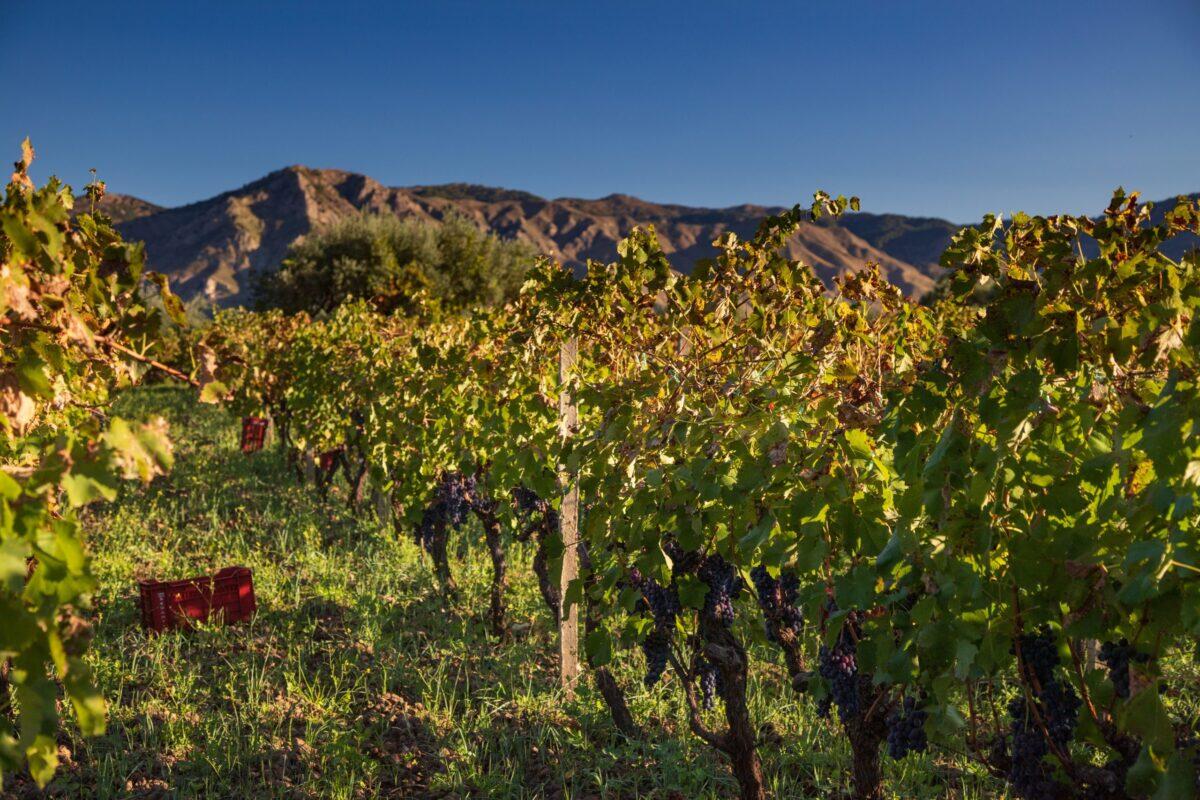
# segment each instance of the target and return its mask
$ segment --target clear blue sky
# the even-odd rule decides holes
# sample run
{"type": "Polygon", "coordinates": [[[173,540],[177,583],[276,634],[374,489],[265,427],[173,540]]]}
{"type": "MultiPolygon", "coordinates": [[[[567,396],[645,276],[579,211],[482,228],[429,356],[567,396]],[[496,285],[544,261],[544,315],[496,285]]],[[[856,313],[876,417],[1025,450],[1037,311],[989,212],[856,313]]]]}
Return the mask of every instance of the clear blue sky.
{"type": "Polygon", "coordinates": [[[390,185],[463,181],[525,189],[544,196],[596,197],[619,191],[658,201],[717,206],[747,202],[790,204],[820,189],[862,196],[865,210],[941,215],[965,223],[988,211],[1096,211],[1118,183],[1154,198],[1200,190],[1200,0],[1047,0],[822,2],[571,2],[268,2],[0,0],[0,75],[4,75],[0,143],[14,159],[19,139],[30,134],[39,153],[38,177],[53,171],[72,183],[83,183],[94,166],[112,190],[171,205],[202,199],[294,162],[364,172],[390,185]]]}

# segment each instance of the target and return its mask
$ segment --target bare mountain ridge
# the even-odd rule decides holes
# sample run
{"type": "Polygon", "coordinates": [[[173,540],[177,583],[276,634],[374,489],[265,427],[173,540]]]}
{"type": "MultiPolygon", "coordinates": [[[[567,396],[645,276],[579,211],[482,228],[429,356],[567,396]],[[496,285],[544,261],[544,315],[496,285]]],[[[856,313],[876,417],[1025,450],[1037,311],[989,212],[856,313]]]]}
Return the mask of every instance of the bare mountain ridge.
{"type": "Polygon", "coordinates": [[[82,194],[75,198],[73,213],[77,214],[95,211],[105,214],[117,224],[162,211],[163,207],[130,195],[111,193],[103,196],[93,209],[92,201],[82,194]]]}
{"type": "MultiPolygon", "coordinates": [[[[169,275],[175,289],[186,298],[201,297],[227,306],[248,302],[252,274],[276,267],[294,241],[341,218],[366,211],[434,221],[456,212],[501,236],[525,240],[540,252],[577,268],[589,259],[610,260],[616,256],[616,244],[636,225],[653,224],[664,249],[678,269],[689,272],[697,260],[713,255],[712,240],[725,230],[750,237],[763,217],[780,209],[754,205],[714,209],[654,203],[619,194],[592,200],[572,198],[545,199],[527,192],[465,184],[390,188],[367,176],[340,170],[292,166],[272,173],[235,190],[193,204],[164,209],[128,196],[110,195],[102,203],[128,239],[145,241],[152,267],[169,275]]],[[[804,227],[787,245],[791,256],[811,264],[823,280],[877,262],[890,279],[913,297],[927,292],[941,271],[936,262],[958,226],[940,219],[858,213],[804,227]]]]}
{"type": "MultiPolygon", "coordinates": [[[[725,230],[749,237],[763,217],[779,209],[753,205],[713,209],[654,203],[619,194],[593,200],[566,198],[548,200],[526,192],[463,184],[393,188],[364,175],[338,170],[292,166],[272,173],[235,190],[193,204],[163,209],[128,196],[110,195],[102,203],[128,239],[145,241],[152,267],[169,275],[176,290],[187,299],[200,296],[227,306],[249,301],[250,276],[276,267],[294,241],[341,218],[366,211],[434,221],[456,212],[503,237],[523,239],[541,252],[577,268],[589,259],[610,260],[616,256],[616,244],[636,225],[654,224],[662,245],[677,268],[689,272],[698,259],[713,255],[712,240],[725,230]]],[[[856,214],[842,223],[806,226],[788,245],[792,256],[810,263],[824,279],[877,261],[894,282],[915,296],[931,288],[938,255],[957,226],[942,220],[856,214]],[[907,244],[906,260],[872,244],[864,235],[907,244]]]]}

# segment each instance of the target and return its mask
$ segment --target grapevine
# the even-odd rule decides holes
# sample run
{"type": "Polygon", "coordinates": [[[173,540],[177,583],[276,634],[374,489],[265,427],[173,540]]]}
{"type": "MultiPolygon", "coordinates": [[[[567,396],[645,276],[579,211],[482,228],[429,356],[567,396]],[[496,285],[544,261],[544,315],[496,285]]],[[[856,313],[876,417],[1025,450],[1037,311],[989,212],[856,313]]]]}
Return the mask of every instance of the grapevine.
{"type": "MultiPolygon", "coordinates": [[[[70,189],[53,178],[38,189],[27,174],[35,153],[26,139],[0,207],[0,549],[7,555],[0,573],[0,655],[0,775],[25,765],[38,785],[45,786],[58,766],[59,690],[84,735],[98,735],[105,727],[105,702],[96,690],[85,657],[90,629],[90,597],[95,587],[77,510],[95,501],[115,499],[120,479],[152,480],[170,467],[174,456],[163,419],[134,424],[103,413],[114,391],[137,383],[150,369],[197,384],[191,377],[158,361],[153,350],[164,313],[183,323],[183,307],[163,276],[145,272],[142,247],[124,242],[104,215],[84,213],[71,217],[76,201],[70,189]],[[156,310],[142,296],[145,283],[155,283],[163,311],[156,310]]],[[[104,183],[94,182],[85,188],[90,207],[104,195],[104,183]]]]}
{"type": "Polygon", "coordinates": [[[449,315],[419,304],[410,317],[384,316],[353,302],[290,331],[284,354],[217,361],[216,374],[234,402],[256,403],[287,419],[289,447],[303,454],[353,441],[361,480],[387,493],[397,530],[429,540],[451,508],[425,518],[443,475],[474,476],[472,511],[485,527],[495,570],[491,616],[503,610],[503,544],[539,536],[535,572],[546,587],[557,542],[551,532],[559,466],[574,469],[587,515],[581,545],[591,556],[575,592],[542,594],[551,610],[585,598],[588,660],[601,666],[635,641],[645,653],[649,686],[675,668],[692,732],[726,756],[744,797],[762,797],[763,781],[746,695],[749,658],[742,575],[748,574],[769,640],[781,649],[794,688],[810,685],[802,652],[817,652],[821,707],[837,714],[853,748],[855,796],[880,797],[882,747],[898,758],[948,739],[1025,795],[1148,796],[1167,784],[1185,755],[1183,722],[1153,680],[1130,681],[1131,664],[1153,677],[1169,656],[1193,652],[1200,625],[1186,610],[1200,606],[1195,478],[1200,446],[1196,353],[1200,340],[1200,269],[1194,256],[1169,259],[1160,248],[1177,235],[1200,232],[1200,210],[1192,201],[1160,217],[1121,192],[1100,217],[992,217],[960,232],[942,259],[947,274],[933,301],[914,306],[869,266],[826,287],[784,246],[798,227],[856,205],[818,192],[813,203],[767,219],[751,237],[722,236],[715,257],[688,277],[674,271],[649,228],[632,232],[611,264],[591,263],[582,280],[547,260],[531,273],[521,296],[508,308],[449,315]],[[560,435],[554,399],[566,387],[579,399],[580,424],[568,445],[560,435]],[[1111,704],[1087,674],[1086,647],[1094,639],[1110,642],[1101,655],[1113,688],[1111,704]],[[559,346],[578,341],[577,375],[564,381],[555,368],[559,346]],[[705,713],[710,688],[723,700],[724,725],[705,713]]]}

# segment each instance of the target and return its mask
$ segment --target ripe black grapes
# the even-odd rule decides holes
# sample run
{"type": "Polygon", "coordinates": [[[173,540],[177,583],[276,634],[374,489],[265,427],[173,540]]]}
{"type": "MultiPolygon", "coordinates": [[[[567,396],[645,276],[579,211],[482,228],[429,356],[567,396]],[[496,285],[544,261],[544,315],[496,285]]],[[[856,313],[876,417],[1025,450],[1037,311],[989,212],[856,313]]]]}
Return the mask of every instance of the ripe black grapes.
{"type": "Polygon", "coordinates": [[[733,623],[735,616],[733,601],[739,597],[743,587],[743,582],[735,567],[718,555],[713,555],[704,559],[699,568],[697,575],[708,587],[702,614],[710,615],[722,625],[728,627],[733,623]]]}
{"type": "Polygon", "coordinates": [[[1124,637],[1118,642],[1104,642],[1101,647],[1098,659],[1107,666],[1109,678],[1113,684],[1117,696],[1121,698],[1128,698],[1130,693],[1130,673],[1129,669],[1131,663],[1144,663],[1149,661],[1150,655],[1138,651],[1124,637]]]}
{"type": "Polygon", "coordinates": [[[654,580],[644,575],[635,567],[629,572],[630,584],[642,594],[639,605],[643,611],[649,611],[655,626],[640,645],[646,657],[647,671],[644,680],[646,686],[651,687],[659,681],[667,664],[670,645],[674,630],[676,618],[681,610],[677,593],[673,585],[664,587],[654,580]]]}
{"type": "Polygon", "coordinates": [[[1074,735],[1078,719],[1078,712],[1081,702],[1073,687],[1065,681],[1055,679],[1044,685],[1039,697],[1044,711],[1044,720],[1051,739],[1061,747],[1065,747],[1074,735]]]}
{"type": "Polygon", "coordinates": [[[650,632],[641,644],[642,649],[646,659],[646,674],[644,678],[644,683],[647,688],[654,686],[661,678],[668,662],[670,644],[670,640],[668,635],[656,629],[650,632]]]}
{"type": "Polygon", "coordinates": [[[476,480],[474,476],[465,476],[459,472],[448,472],[443,475],[436,493],[438,500],[444,504],[446,520],[450,527],[456,529],[465,523],[475,497],[476,480]]]}
{"type": "MultiPolygon", "coordinates": [[[[558,514],[549,503],[528,487],[518,486],[511,490],[511,499],[521,526],[514,537],[517,542],[528,542],[532,537],[537,541],[537,547],[532,566],[538,581],[538,587],[552,615],[556,616],[561,613],[561,592],[550,574],[550,558],[549,543],[554,538],[559,526],[558,514]]],[[[585,570],[591,567],[580,562],[585,570]]],[[[580,547],[581,555],[585,549],[581,543],[580,547]]]]}
{"type": "Polygon", "coordinates": [[[848,648],[841,642],[831,649],[822,644],[819,651],[819,674],[828,682],[832,701],[837,705],[840,719],[845,722],[859,711],[859,697],[856,659],[852,643],[848,648]]]}
{"type": "MultiPolygon", "coordinates": [[[[856,648],[856,638],[858,631],[858,616],[856,612],[849,612],[839,633],[837,641],[832,648],[821,644],[818,655],[818,672],[827,683],[830,693],[828,698],[837,706],[840,720],[844,723],[860,711],[860,700],[856,648]]],[[[828,702],[823,709],[818,705],[818,713],[828,714],[828,702]]],[[[836,606],[831,599],[827,607],[828,612],[835,610],[836,606]]]]}
{"type": "Polygon", "coordinates": [[[1065,750],[1074,734],[1081,702],[1072,685],[1059,675],[1060,660],[1055,636],[1048,626],[1043,625],[1034,634],[1022,634],[1011,650],[1020,657],[1019,667],[1027,679],[1028,691],[1010,700],[1008,710],[1011,718],[1012,758],[1009,779],[1017,795],[1028,800],[1048,800],[1061,794],[1060,787],[1044,761],[1052,746],[1065,750]]]}
{"type": "MultiPolygon", "coordinates": [[[[1029,687],[1040,705],[1046,729],[1055,745],[1065,746],[1074,734],[1080,701],[1073,687],[1058,675],[1060,662],[1055,635],[1048,626],[1042,625],[1035,634],[1023,634],[1020,638],[1020,654],[1022,665],[1027,674],[1036,679],[1036,684],[1029,687]]],[[[1014,645],[1012,652],[1016,653],[1018,648],[1014,645]]],[[[1014,718],[1019,714],[1013,713],[1014,718]]]]}
{"type": "Polygon", "coordinates": [[[537,513],[545,513],[548,505],[537,493],[524,486],[516,486],[511,492],[514,504],[519,512],[524,516],[531,516],[537,513]]]}
{"type": "Polygon", "coordinates": [[[644,576],[637,568],[630,570],[630,583],[641,592],[643,600],[654,621],[656,630],[668,635],[674,630],[676,618],[681,610],[678,594],[673,586],[664,587],[651,578],[644,576]]]}
{"type": "Polygon", "coordinates": [[[698,665],[698,679],[702,694],[702,705],[705,710],[709,710],[714,707],[716,697],[722,693],[723,687],[723,679],[719,669],[711,661],[702,658],[698,665]]]}
{"type": "Polygon", "coordinates": [[[444,504],[436,500],[424,510],[421,519],[415,531],[415,541],[427,552],[432,552],[435,540],[445,528],[446,522],[444,504]]]}
{"type": "Polygon", "coordinates": [[[779,579],[772,578],[766,568],[760,565],[751,570],[751,578],[754,583],[759,604],[764,614],[767,637],[769,641],[776,642],[778,638],[777,631],[788,629],[797,634],[801,631],[803,620],[802,613],[796,605],[799,588],[799,578],[792,572],[783,572],[779,579]]]}
{"type": "Polygon", "coordinates": [[[447,527],[457,529],[465,522],[475,496],[476,482],[474,476],[465,477],[460,472],[446,472],[441,476],[432,496],[430,503],[424,511],[414,534],[415,541],[428,552],[432,552],[435,540],[446,532],[447,527]]]}
{"type": "MultiPolygon", "coordinates": [[[[1025,670],[1036,679],[1039,684],[1044,684],[1051,680],[1055,669],[1060,663],[1055,637],[1049,626],[1043,625],[1034,634],[1022,634],[1019,638],[1020,648],[1019,652],[1022,664],[1025,670]]],[[[1017,655],[1018,649],[1015,643],[1010,649],[1010,654],[1017,655]]]]}
{"type": "Polygon", "coordinates": [[[536,492],[523,486],[518,486],[512,490],[512,499],[518,515],[524,525],[524,530],[516,537],[522,541],[527,539],[536,531],[539,537],[552,533],[558,529],[559,521],[558,513],[547,500],[540,497],[536,492]]]}
{"type": "Polygon", "coordinates": [[[927,739],[924,726],[928,713],[917,706],[917,700],[912,697],[905,697],[902,708],[898,708],[890,714],[887,722],[888,728],[887,741],[888,753],[891,758],[899,760],[911,753],[924,753],[927,748],[927,739]]]}
{"type": "Polygon", "coordinates": [[[1008,777],[1016,795],[1027,800],[1053,800],[1058,796],[1057,785],[1044,760],[1049,751],[1045,738],[1036,727],[1036,723],[1029,716],[1023,698],[1016,698],[1010,706],[1010,712],[1013,716],[1012,733],[1011,765],[1008,777]]]}

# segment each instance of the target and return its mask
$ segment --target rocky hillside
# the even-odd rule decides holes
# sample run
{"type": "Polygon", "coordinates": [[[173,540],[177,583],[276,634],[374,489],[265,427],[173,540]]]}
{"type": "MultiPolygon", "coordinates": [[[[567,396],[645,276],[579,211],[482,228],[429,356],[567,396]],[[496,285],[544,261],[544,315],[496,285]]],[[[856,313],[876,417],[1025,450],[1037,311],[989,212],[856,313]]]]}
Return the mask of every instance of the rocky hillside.
{"type": "MultiPolygon", "coordinates": [[[[312,231],[348,215],[368,211],[436,221],[452,213],[461,214],[504,237],[519,238],[566,264],[580,266],[590,259],[610,260],[616,256],[616,243],[636,225],[653,224],[677,268],[688,272],[698,259],[713,254],[712,239],[726,230],[748,237],[763,217],[776,209],[750,205],[716,209],[657,204],[620,194],[594,200],[567,198],[549,200],[524,192],[462,184],[392,188],[360,174],[295,166],[274,172],[239,189],[191,205],[164,209],[128,196],[108,195],[103,204],[128,239],[145,241],[152,267],[169,275],[175,288],[185,298],[201,297],[225,305],[247,302],[251,274],[276,267],[292,242],[312,231]]],[[[956,227],[944,220],[911,218],[894,215],[855,214],[842,223],[808,226],[789,244],[793,256],[809,262],[825,278],[878,261],[891,279],[916,296],[930,289],[938,255],[956,227]]]]}
{"type": "Polygon", "coordinates": [[[133,196],[117,194],[106,194],[93,210],[91,201],[81,193],[75,200],[75,205],[73,213],[86,213],[94,210],[105,214],[118,224],[162,211],[163,207],[157,205],[133,196]]]}
{"type": "MultiPolygon", "coordinates": [[[[580,266],[590,259],[610,260],[616,256],[616,243],[636,225],[653,224],[676,268],[688,272],[698,259],[712,255],[711,241],[725,230],[749,237],[763,217],[778,209],[751,205],[714,209],[658,204],[621,194],[594,200],[563,198],[549,200],[524,192],[462,184],[392,188],[360,174],[295,166],[274,172],[241,188],[198,203],[166,210],[132,197],[109,195],[104,204],[127,238],[145,241],[152,267],[169,275],[176,290],[186,298],[200,297],[225,305],[247,302],[252,273],[275,268],[293,241],[335,220],[364,211],[436,221],[452,213],[462,214],[502,236],[521,239],[566,264],[580,266]]],[[[915,297],[927,292],[939,272],[936,260],[958,226],[940,219],[857,213],[838,221],[807,226],[788,244],[792,256],[810,263],[824,280],[875,261],[896,284],[915,297]]]]}

